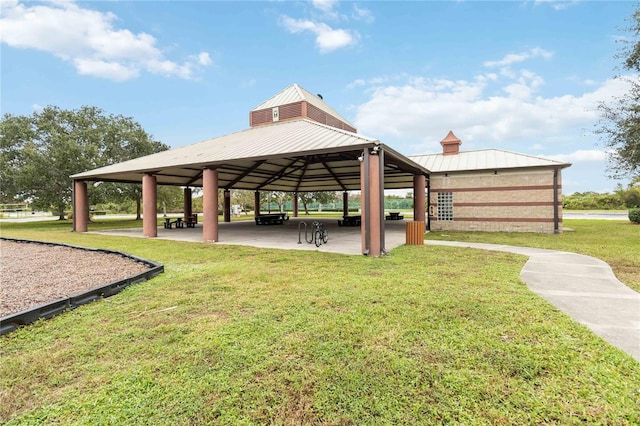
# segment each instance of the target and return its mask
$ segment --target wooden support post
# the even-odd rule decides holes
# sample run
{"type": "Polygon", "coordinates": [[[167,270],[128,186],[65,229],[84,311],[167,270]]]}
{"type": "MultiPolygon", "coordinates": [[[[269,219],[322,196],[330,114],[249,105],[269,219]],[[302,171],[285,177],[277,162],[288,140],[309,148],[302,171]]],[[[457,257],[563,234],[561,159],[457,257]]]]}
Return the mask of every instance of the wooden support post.
{"type": "Polygon", "coordinates": [[[191,218],[192,214],[192,189],[187,187],[188,188],[184,188],[184,199],[183,206],[184,216],[184,220],[187,221],[191,218]]]}
{"type": "Polygon", "coordinates": [[[345,191],[343,193],[343,216],[347,216],[349,215],[349,211],[348,200],[349,200],[348,193],[349,192],[345,191]]]}
{"type": "Polygon", "coordinates": [[[146,237],[157,237],[157,177],[151,174],[144,174],[142,181],[142,193],[143,215],[143,235],[146,237]]]}
{"type": "Polygon", "coordinates": [[[223,201],[223,219],[225,223],[231,222],[231,200],[230,191],[229,189],[225,189],[223,193],[224,198],[223,201]]]}
{"type": "Polygon", "coordinates": [[[370,154],[367,148],[364,155],[364,160],[361,164],[361,188],[363,196],[361,229],[362,233],[362,248],[363,254],[376,257],[382,255],[382,249],[381,232],[383,228],[381,223],[384,218],[381,213],[381,208],[383,201],[380,188],[382,183],[382,177],[380,173],[380,155],[370,154]]]}
{"type": "Polygon", "coordinates": [[[89,215],[89,211],[87,189],[87,184],[83,181],[74,181],[74,194],[73,217],[73,230],[77,232],[87,232],[88,228],[89,215]]]}
{"type": "Polygon", "coordinates": [[[260,215],[260,193],[259,191],[255,191],[254,196],[254,214],[256,217],[260,215]]]}
{"type": "Polygon", "coordinates": [[[426,208],[425,204],[426,198],[425,200],[426,179],[424,175],[414,175],[414,186],[413,190],[414,194],[414,204],[413,211],[414,221],[420,221],[425,222],[425,212],[426,208]]]}
{"type": "Polygon", "coordinates": [[[203,238],[205,241],[216,242],[218,241],[218,171],[214,169],[205,168],[203,172],[203,238]]]}

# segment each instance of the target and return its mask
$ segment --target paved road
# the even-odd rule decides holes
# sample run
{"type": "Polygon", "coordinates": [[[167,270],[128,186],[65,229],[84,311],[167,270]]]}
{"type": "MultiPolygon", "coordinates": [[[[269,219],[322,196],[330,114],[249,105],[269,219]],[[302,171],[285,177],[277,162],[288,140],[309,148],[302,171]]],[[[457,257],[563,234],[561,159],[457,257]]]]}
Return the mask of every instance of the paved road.
{"type": "Polygon", "coordinates": [[[563,219],[587,219],[610,220],[629,220],[628,213],[613,212],[609,213],[603,212],[563,212],[563,219]]]}
{"type": "Polygon", "coordinates": [[[613,345],[640,361],[640,294],[626,286],[616,278],[608,264],[596,258],[573,253],[542,249],[490,244],[425,240],[425,244],[465,247],[508,252],[530,256],[521,273],[521,277],[530,289],[613,345]]]}

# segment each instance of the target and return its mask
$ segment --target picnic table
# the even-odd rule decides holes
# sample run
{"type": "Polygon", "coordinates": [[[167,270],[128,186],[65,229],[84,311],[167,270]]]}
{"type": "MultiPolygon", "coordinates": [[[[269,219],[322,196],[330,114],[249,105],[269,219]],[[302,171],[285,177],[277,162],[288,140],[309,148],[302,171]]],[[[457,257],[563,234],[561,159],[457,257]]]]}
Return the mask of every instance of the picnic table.
{"type": "Polygon", "coordinates": [[[283,224],[285,220],[289,220],[289,216],[285,213],[270,213],[268,214],[260,214],[255,217],[255,221],[256,225],[266,225],[283,224]]]}
{"type": "Polygon", "coordinates": [[[361,215],[353,216],[345,215],[342,220],[338,220],[338,225],[341,226],[360,226],[361,224],[361,215]]]}
{"type": "Polygon", "coordinates": [[[195,228],[195,226],[198,222],[197,214],[192,214],[192,215],[186,218],[184,223],[186,224],[187,228],[195,228]]]}
{"type": "Polygon", "coordinates": [[[175,220],[171,220],[171,218],[165,218],[164,227],[166,229],[172,229],[173,224],[177,228],[183,228],[185,223],[182,218],[176,218],[175,220]]]}
{"type": "Polygon", "coordinates": [[[386,220],[400,220],[405,219],[403,218],[405,217],[398,212],[390,212],[389,215],[386,216],[386,220]]]}
{"type": "Polygon", "coordinates": [[[193,214],[183,219],[183,218],[179,217],[174,219],[166,217],[164,219],[164,229],[172,229],[175,224],[175,228],[185,228],[185,224],[187,228],[195,228],[195,226],[198,222],[197,214],[193,214]]]}

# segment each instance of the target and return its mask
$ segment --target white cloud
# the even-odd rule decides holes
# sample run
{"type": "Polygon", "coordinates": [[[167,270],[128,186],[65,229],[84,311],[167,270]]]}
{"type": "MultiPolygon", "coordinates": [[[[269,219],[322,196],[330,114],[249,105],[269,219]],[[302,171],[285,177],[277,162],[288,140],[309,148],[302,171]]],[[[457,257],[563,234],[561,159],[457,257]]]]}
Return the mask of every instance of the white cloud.
{"type": "Polygon", "coordinates": [[[256,79],[252,79],[242,82],[240,86],[244,89],[253,87],[256,85],[257,81],[256,79]]]}
{"type": "Polygon", "coordinates": [[[114,61],[109,62],[101,60],[82,58],[73,58],[73,62],[79,74],[84,75],[88,75],[118,81],[125,81],[137,77],[139,74],[139,69],[134,67],[130,67],[114,61]]]}
{"type": "Polygon", "coordinates": [[[403,152],[414,153],[438,152],[440,148],[438,143],[448,130],[453,130],[463,141],[467,149],[477,149],[478,144],[485,148],[525,149],[533,144],[545,143],[558,149],[561,141],[566,146],[577,143],[584,132],[584,127],[592,127],[599,117],[597,110],[597,102],[624,94],[628,89],[626,83],[617,79],[607,80],[591,90],[580,95],[565,95],[546,98],[535,94],[537,85],[541,84],[538,75],[520,72],[516,82],[503,78],[496,82],[482,76],[469,80],[450,80],[419,78],[411,78],[401,84],[362,86],[371,99],[357,107],[354,122],[361,133],[383,138],[387,137],[405,146],[396,148],[403,152]],[[502,95],[496,95],[493,85],[502,84],[502,95]]]}
{"type": "Polygon", "coordinates": [[[572,6],[578,4],[578,0],[535,0],[535,5],[548,5],[557,11],[561,10],[565,10],[572,6]]]}
{"type": "Polygon", "coordinates": [[[312,3],[314,7],[326,13],[331,12],[332,12],[334,7],[338,2],[338,0],[312,0],[312,3]]]}
{"type": "Polygon", "coordinates": [[[360,35],[354,31],[339,29],[334,29],[324,23],[320,23],[302,19],[298,20],[285,15],[281,16],[281,23],[290,33],[294,34],[306,31],[312,32],[316,37],[316,44],[321,53],[327,53],[337,49],[357,44],[360,35]]]}
{"type": "Polygon", "coordinates": [[[373,13],[368,9],[360,7],[356,4],[354,4],[353,7],[352,17],[356,20],[365,22],[368,24],[372,24],[375,20],[373,13]]]}
{"type": "Polygon", "coordinates": [[[541,57],[545,59],[550,59],[553,55],[553,53],[541,48],[536,47],[525,52],[508,54],[500,60],[494,61],[488,61],[484,62],[484,66],[489,68],[498,67],[507,67],[512,65],[516,63],[522,62],[534,58],[541,57]]]}
{"type": "Polygon", "coordinates": [[[43,4],[27,5],[14,1],[3,1],[2,6],[2,16],[0,22],[2,26],[1,41],[11,47],[40,50],[54,55],[73,64],[80,74],[120,81],[136,78],[143,71],[168,76],[175,76],[187,79],[194,77],[194,72],[198,67],[211,65],[212,61],[206,51],[192,56],[182,63],[176,62],[166,59],[163,53],[156,45],[156,39],[151,35],[144,33],[135,34],[128,30],[115,28],[114,23],[118,18],[112,13],[83,8],[71,1],[57,1],[43,4]]]}
{"type": "Polygon", "coordinates": [[[504,91],[513,98],[526,99],[530,98],[535,92],[539,88],[544,84],[544,80],[541,77],[534,73],[526,70],[522,70],[518,73],[509,73],[508,76],[516,81],[515,82],[504,87],[504,91]]]}
{"type": "Polygon", "coordinates": [[[202,52],[197,55],[198,62],[200,65],[207,66],[212,64],[212,61],[208,52],[202,52]]]}
{"type": "Polygon", "coordinates": [[[146,66],[147,70],[155,74],[158,74],[166,76],[170,76],[175,75],[187,79],[191,77],[195,63],[190,61],[180,64],[168,60],[158,59],[152,59],[147,62],[146,66]]]}
{"type": "Polygon", "coordinates": [[[41,112],[44,108],[41,105],[37,104],[33,104],[32,107],[33,111],[37,112],[41,112]]]}
{"type": "Polygon", "coordinates": [[[574,163],[583,162],[601,162],[606,160],[608,155],[606,151],[602,150],[597,150],[579,150],[572,152],[568,154],[564,154],[550,155],[545,157],[559,161],[574,163]]]}
{"type": "Polygon", "coordinates": [[[347,85],[348,90],[349,89],[353,89],[355,88],[364,86],[366,83],[364,79],[357,79],[347,85]]]}

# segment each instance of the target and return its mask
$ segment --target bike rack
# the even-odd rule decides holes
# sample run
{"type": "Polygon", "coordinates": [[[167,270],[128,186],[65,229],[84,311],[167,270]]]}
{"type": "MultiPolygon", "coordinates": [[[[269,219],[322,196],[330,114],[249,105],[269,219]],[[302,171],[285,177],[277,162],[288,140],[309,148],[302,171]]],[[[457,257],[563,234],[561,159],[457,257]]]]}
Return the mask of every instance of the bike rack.
{"type": "Polygon", "coordinates": [[[306,222],[302,221],[303,222],[299,222],[298,231],[298,244],[302,244],[301,238],[302,230],[302,225],[304,225],[304,235],[305,241],[309,244],[313,244],[316,237],[316,232],[315,232],[319,225],[320,226],[324,227],[322,226],[324,225],[318,222],[313,222],[312,227],[313,225],[312,233],[310,239],[308,236],[308,227],[306,222]]]}
{"type": "Polygon", "coordinates": [[[304,225],[305,233],[305,239],[306,241],[307,230],[307,226],[306,222],[303,221],[299,223],[298,230],[298,244],[302,244],[301,239],[301,226],[304,225]]]}
{"type": "Polygon", "coordinates": [[[299,228],[298,239],[298,244],[302,244],[301,239],[301,228],[303,224],[304,226],[305,241],[310,244],[314,243],[313,238],[314,240],[314,235],[312,232],[311,240],[309,240],[308,236],[307,223],[303,221],[301,223],[300,221],[298,228],[299,228]]]}

